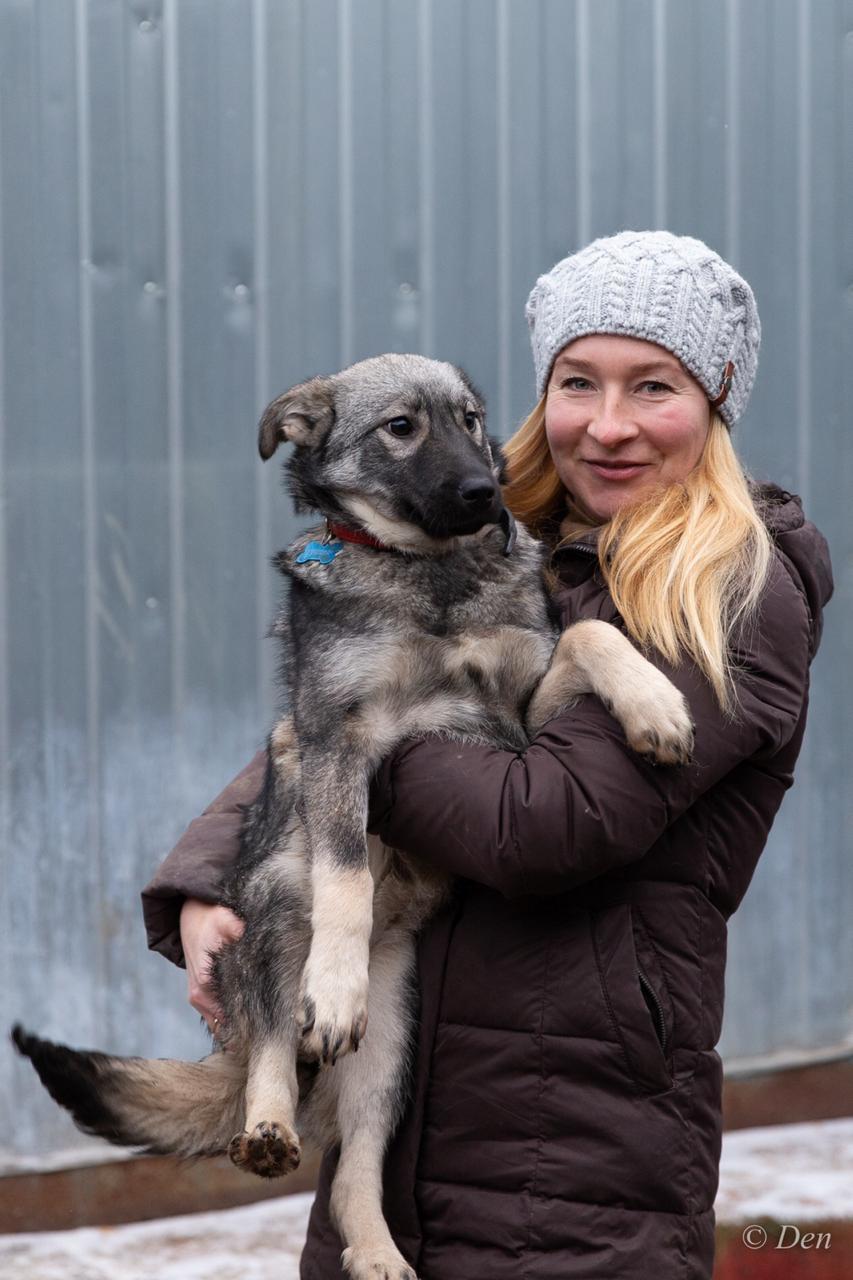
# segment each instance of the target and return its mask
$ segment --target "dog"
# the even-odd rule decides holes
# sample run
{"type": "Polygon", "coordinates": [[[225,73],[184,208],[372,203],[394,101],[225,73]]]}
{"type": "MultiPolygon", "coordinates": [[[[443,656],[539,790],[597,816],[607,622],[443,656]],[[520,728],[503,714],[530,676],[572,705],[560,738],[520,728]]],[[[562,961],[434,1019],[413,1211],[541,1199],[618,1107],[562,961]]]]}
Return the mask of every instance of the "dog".
{"type": "Polygon", "coordinates": [[[80,1127],[116,1143],[187,1157],[228,1153],[237,1165],[262,1176],[280,1176],[299,1164],[302,1137],[341,1148],[330,1204],[344,1244],[341,1264],[355,1280],[416,1280],[381,1215],[383,1152],[405,1105],[414,1016],[415,935],[451,892],[450,878],[366,835],[370,777],[382,758],[407,736],[432,734],[522,752],[545,722],[583,693],[595,693],[621,723],[631,747],[669,765],[689,759],[693,730],[684,698],[613,625],[585,620],[560,633],[543,581],[545,550],[507,511],[501,495],[502,458],[486,431],[483,399],[460,368],[419,356],[388,354],[300,384],[271,402],[259,425],[259,452],[269,460],[284,441],[293,446],[284,468],[297,509],[319,511],[326,525],[301,535],[275,562],[290,582],[289,600],[276,622],[290,707],[271,732],[263,793],[247,810],[238,865],[222,887],[222,899],[245,921],[245,932],[215,957],[213,971],[225,1027],[222,1042],[200,1063],[120,1058],[53,1045],[15,1027],[13,1037],[55,1099],[70,1110],[80,1127]]]}

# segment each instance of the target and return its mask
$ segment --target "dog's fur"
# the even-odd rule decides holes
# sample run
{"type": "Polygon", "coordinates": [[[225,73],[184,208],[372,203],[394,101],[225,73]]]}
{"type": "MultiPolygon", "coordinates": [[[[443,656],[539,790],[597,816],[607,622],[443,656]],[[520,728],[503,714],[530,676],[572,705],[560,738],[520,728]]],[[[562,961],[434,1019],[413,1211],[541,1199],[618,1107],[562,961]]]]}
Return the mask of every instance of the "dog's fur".
{"type": "Polygon", "coordinates": [[[291,585],[289,604],[278,621],[291,714],[277,724],[270,738],[266,786],[247,814],[239,862],[222,895],[247,924],[243,936],[220,951],[213,966],[226,1029],[223,1045],[200,1063],[124,1059],[66,1049],[14,1029],[18,1048],[31,1058],[45,1085],[84,1129],[119,1143],[190,1156],[229,1152],[236,1164],[263,1176],[281,1175],[299,1163],[301,1133],[322,1145],[342,1144],[330,1203],[344,1243],[343,1265],[357,1279],[416,1280],[389,1234],[381,1212],[382,1158],[405,1099],[412,1022],[414,935],[450,891],[447,878],[366,836],[369,779],[381,759],[406,736],[439,734],[520,752],[548,719],[583,692],[596,692],[622,724],[631,746],[669,764],[688,758],[692,728],[682,696],[614,627],[593,620],[572,626],[559,639],[542,580],[543,548],[511,520],[500,499],[500,457],[485,433],[483,402],[460,369],[420,357],[385,355],[296,387],[269,405],[260,425],[259,452],[268,459],[284,439],[294,445],[286,470],[297,505],[380,539],[387,549],[347,541],[328,564],[311,556],[322,530],[299,538],[277,561],[291,585]]]}

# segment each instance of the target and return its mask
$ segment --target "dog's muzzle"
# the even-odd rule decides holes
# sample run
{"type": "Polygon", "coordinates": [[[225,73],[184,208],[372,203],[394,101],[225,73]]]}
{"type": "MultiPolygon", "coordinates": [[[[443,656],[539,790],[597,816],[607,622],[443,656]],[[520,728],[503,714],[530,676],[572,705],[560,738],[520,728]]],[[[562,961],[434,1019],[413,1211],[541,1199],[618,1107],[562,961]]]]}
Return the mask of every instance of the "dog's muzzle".
{"type": "Polygon", "coordinates": [[[517,528],[515,519],[511,512],[505,507],[504,507],[497,523],[503,532],[504,536],[504,543],[503,554],[508,557],[512,552],[515,546],[517,538],[517,528]]]}

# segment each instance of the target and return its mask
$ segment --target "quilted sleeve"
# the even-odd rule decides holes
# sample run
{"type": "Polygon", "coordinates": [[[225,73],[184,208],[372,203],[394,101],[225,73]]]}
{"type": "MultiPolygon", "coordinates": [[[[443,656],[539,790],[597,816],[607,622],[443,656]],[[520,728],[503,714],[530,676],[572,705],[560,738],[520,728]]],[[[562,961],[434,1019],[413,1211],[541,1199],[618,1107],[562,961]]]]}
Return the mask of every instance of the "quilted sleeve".
{"type": "Polygon", "coordinates": [[[244,806],[252,802],[261,790],[266,770],[266,750],[261,750],[188,828],[158,869],[141,895],[144,920],[149,948],[162,954],[174,963],[183,966],[184,962],[179,925],[181,908],[185,899],[192,897],[211,902],[217,902],[217,887],[224,873],[232,867],[237,858],[244,806]]]}

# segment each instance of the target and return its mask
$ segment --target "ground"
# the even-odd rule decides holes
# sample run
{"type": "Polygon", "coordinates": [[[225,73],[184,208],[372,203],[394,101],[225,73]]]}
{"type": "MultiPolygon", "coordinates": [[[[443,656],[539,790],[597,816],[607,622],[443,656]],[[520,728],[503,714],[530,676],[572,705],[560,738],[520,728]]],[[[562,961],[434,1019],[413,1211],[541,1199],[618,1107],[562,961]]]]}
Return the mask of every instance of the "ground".
{"type": "MultiPolygon", "coordinates": [[[[303,1193],[217,1213],[191,1215],[126,1226],[0,1236],[0,1280],[198,1280],[298,1280],[298,1264],[312,1195],[303,1193]]],[[[849,1119],[741,1130],[724,1135],[717,1209],[718,1226],[726,1238],[724,1249],[717,1249],[721,1275],[733,1241],[744,1258],[740,1237],[746,1224],[766,1224],[772,1241],[760,1251],[766,1264],[774,1254],[781,1269],[762,1269],[761,1275],[799,1276],[799,1260],[815,1262],[814,1243],[785,1249],[782,1253],[772,1248],[773,1231],[781,1224],[789,1224],[786,1242],[797,1232],[805,1239],[828,1222],[833,1228],[833,1239],[821,1256],[841,1267],[836,1274],[853,1275],[853,1250],[850,1224],[853,1219],[853,1120],[849,1119]]],[[[724,1272],[732,1276],[760,1274],[735,1265],[724,1272]]],[[[759,1250],[754,1235],[749,1238],[754,1260],[759,1250]]],[[[809,1269],[809,1277],[825,1273],[809,1269]]]]}
{"type": "Polygon", "coordinates": [[[298,1261],[304,1239],[312,1196],[308,1192],[214,1213],[196,1214],[116,1227],[0,1236],[0,1280],[209,1280],[298,1280],[298,1261]]]}

